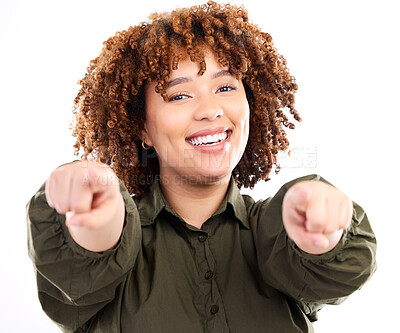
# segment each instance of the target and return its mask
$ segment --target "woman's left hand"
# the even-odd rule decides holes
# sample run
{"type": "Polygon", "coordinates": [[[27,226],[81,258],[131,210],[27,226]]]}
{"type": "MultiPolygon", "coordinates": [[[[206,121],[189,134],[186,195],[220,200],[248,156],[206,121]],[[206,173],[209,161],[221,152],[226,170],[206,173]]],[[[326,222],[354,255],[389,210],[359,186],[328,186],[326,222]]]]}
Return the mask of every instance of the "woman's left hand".
{"type": "Polygon", "coordinates": [[[282,207],[282,216],[284,226],[288,235],[302,251],[312,254],[320,254],[325,253],[331,250],[337,245],[341,238],[344,230],[350,225],[353,211],[352,201],[343,193],[334,187],[321,181],[302,181],[289,188],[284,197],[282,207]]]}

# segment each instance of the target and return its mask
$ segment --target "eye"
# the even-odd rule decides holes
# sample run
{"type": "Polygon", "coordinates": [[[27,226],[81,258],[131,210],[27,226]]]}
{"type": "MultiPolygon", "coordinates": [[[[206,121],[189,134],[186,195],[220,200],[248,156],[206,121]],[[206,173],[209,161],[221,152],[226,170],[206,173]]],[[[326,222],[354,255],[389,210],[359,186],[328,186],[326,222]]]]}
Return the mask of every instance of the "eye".
{"type": "Polygon", "coordinates": [[[235,89],[237,88],[229,85],[225,85],[223,86],[219,88],[218,88],[217,92],[228,92],[233,90],[237,90],[235,89]]]}
{"type": "Polygon", "coordinates": [[[168,101],[175,101],[182,100],[188,98],[189,98],[189,96],[183,93],[177,93],[179,94],[175,94],[168,98],[168,101]]]}

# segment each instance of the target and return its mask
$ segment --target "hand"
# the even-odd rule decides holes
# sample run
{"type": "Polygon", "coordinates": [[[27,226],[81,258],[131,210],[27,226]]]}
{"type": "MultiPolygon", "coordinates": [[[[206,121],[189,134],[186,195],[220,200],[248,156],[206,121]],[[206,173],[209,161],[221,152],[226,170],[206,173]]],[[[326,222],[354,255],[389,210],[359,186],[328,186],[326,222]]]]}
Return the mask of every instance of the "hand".
{"type": "Polygon", "coordinates": [[[123,200],[119,190],[119,183],[117,177],[108,165],[102,164],[97,162],[84,160],[67,164],[54,170],[46,182],[45,191],[47,201],[49,205],[61,214],[66,214],[66,224],[68,227],[77,226],[85,227],[89,229],[95,229],[100,228],[108,223],[118,215],[117,212],[123,200]]]}
{"type": "Polygon", "coordinates": [[[352,201],[343,193],[334,187],[321,181],[302,181],[294,185],[287,191],[283,200],[282,209],[282,215],[283,221],[287,234],[296,244],[299,248],[305,252],[313,254],[320,254],[325,253],[331,250],[337,245],[341,238],[344,230],[350,225],[353,211],[352,201]]]}

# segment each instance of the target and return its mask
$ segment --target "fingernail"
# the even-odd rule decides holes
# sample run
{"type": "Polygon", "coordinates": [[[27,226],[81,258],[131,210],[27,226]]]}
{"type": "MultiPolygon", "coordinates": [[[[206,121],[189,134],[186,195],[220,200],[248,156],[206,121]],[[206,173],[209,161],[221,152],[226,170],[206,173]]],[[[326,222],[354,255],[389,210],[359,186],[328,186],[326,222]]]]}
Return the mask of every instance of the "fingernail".
{"type": "Polygon", "coordinates": [[[70,219],[69,221],[68,219],[67,226],[79,226],[81,225],[80,221],[74,219],[70,219]]]}
{"type": "Polygon", "coordinates": [[[318,247],[325,248],[327,247],[326,243],[318,240],[314,242],[314,245],[318,247]]]}

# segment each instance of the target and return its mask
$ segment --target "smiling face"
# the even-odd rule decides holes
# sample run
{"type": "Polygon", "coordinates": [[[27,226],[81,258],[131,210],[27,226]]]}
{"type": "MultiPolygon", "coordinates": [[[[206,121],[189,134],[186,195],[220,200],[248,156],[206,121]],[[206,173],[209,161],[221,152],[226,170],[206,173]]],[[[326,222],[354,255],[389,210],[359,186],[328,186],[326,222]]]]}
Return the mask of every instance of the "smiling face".
{"type": "Polygon", "coordinates": [[[181,180],[182,177],[202,183],[207,183],[222,180],[229,180],[232,171],[239,161],[245,149],[247,143],[249,130],[249,107],[243,84],[224,67],[220,65],[211,53],[206,53],[205,60],[207,69],[203,75],[198,75],[199,65],[187,59],[180,62],[178,68],[172,71],[166,92],[168,97],[166,102],[155,90],[155,82],[147,83],[145,95],[146,107],[146,120],[142,135],[145,143],[155,148],[159,161],[161,177],[168,177],[181,180]]]}

